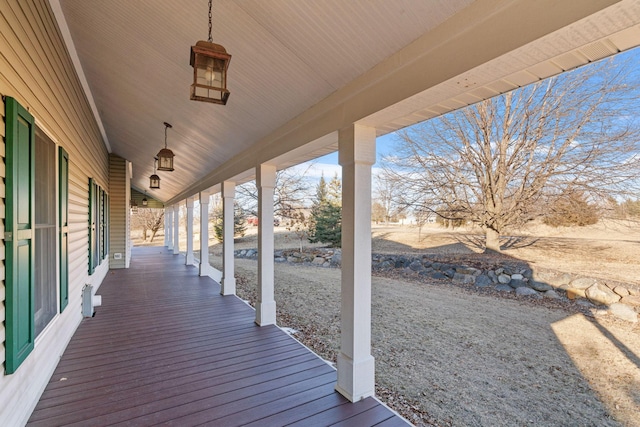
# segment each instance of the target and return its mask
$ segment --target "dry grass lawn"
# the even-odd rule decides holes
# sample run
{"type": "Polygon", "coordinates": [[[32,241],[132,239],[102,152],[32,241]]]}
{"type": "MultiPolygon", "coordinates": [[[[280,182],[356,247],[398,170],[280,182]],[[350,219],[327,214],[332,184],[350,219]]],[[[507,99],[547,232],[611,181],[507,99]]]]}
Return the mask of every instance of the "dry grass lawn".
{"type": "MultiPolygon", "coordinates": [[[[379,395],[416,425],[495,426],[531,425],[594,426],[640,426],[640,324],[627,323],[604,316],[592,316],[589,311],[569,304],[547,304],[527,299],[501,298],[433,280],[373,276],[372,352],[376,359],[376,377],[379,395]]],[[[506,255],[525,261],[534,268],[541,267],[640,284],[640,229],[633,224],[609,222],[582,229],[554,229],[540,226],[522,231],[504,240],[506,255]]],[[[336,269],[276,263],[276,299],[279,325],[299,329],[297,336],[327,359],[334,360],[339,347],[340,272],[336,269]]],[[[447,256],[477,253],[480,236],[473,230],[447,230],[437,227],[373,226],[373,251],[383,253],[437,253],[447,256]]],[[[257,278],[255,261],[237,259],[238,295],[254,301],[257,278]]],[[[275,248],[296,248],[297,240],[283,230],[278,231],[275,248]]],[[[236,240],[236,248],[256,248],[255,227],[248,236],[236,240]]],[[[220,245],[210,246],[213,266],[220,267],[220,245]]]]}

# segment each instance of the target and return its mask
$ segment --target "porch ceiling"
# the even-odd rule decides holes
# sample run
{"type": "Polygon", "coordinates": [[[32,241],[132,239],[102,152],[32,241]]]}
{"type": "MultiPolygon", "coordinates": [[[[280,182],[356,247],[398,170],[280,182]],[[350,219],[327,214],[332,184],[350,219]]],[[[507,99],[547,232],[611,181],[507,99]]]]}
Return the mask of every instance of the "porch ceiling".
{"type": "Polygon", "coordinates": [[[76,52],[110,151],[133,162],[133,186],[171,204],[226,179],[252,180],[251,167],[268,160],[282,168],[336,150],[336,130],[354,121],[377,128],[378,136],[640,44],[640,4],[633,0],[583,0],[579,2],[547,0],[334,0],[312,1],[288,0],[213,0],[213,41],[223,45],[232,56],[228,85],[231,95],[226,106],[189,101],[192,70],[189,64],[189,47],[207,36],[207,1],[50,0],[72,56],[76,52]],[[168,146],[176,153],[174,173],[161,173],[161,190],[148,190],[148,178],[153,172],[153,158],[164,143],[164,121],[174,125],[168,132],[168,146]]]}

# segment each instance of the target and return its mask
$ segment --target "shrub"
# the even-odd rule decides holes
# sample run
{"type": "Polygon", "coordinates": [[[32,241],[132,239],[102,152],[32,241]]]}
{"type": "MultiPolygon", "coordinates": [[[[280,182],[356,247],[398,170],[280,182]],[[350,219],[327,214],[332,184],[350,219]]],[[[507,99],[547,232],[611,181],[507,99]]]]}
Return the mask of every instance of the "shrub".
{"type": "Polygon", "coordinates": [[[543,222],[548,225],[555,227],[582,226],[591,225],[597,223],[598,219],[598,209],[594,204],[590,204],[583,193],[579,192],[572,192],[561,195],[551,206],[550,211],[543,218],[543,222]]]}

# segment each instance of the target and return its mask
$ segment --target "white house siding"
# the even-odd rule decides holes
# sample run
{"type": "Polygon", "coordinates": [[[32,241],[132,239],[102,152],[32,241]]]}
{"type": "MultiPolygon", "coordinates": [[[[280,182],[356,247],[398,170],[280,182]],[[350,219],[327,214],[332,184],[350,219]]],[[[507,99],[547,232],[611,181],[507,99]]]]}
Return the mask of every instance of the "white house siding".
{"type": "MultiPolygon", "coordinates": [[[[4,365],[0,371],[0,426],[19,426],[26,422],[68,342],[81,320],[81,291],[86,282],[98,287],[108,270],[108,261],[103,261],[92,276],[88,276],[88,185],[90,176],[105,190],[109,189],[109,172],[108,154],[89,106],[75,72],[47,0],[0,0],[0,94],[14,98],[31,112],[39,126],[45,129],[56,143],[63,147],[69,155],[69,303],[64,312],[56,317],[36,340],[35,349],[13,375],[4,375],[4,365]]],[[[0,362],[4,364],[5,318],[5,248],[2,240],[0,248],[0,316],[3,322],[0,326],[0,362]]],[[[5,178],[5,124],[3,116],[0,125],[0,177],[5,178]]],[[[0,182],[0,238],[4,236],[5,224],[5,190],[3,178],[0,182]]],[[[0,115],[4,116],[4,101],[0,107],[0,115]]]]}

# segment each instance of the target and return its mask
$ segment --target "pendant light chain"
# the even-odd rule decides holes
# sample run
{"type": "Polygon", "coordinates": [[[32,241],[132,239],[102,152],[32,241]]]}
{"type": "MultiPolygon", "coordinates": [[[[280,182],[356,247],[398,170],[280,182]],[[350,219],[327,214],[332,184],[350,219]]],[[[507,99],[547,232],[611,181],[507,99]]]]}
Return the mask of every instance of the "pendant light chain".
{"type": "Polygon", "coordinates": [[[208,42],[211,43],[213,42],[212,35],[212,0],[209,0],[208,4],[209,8],[208,19],[208,42]]]}

